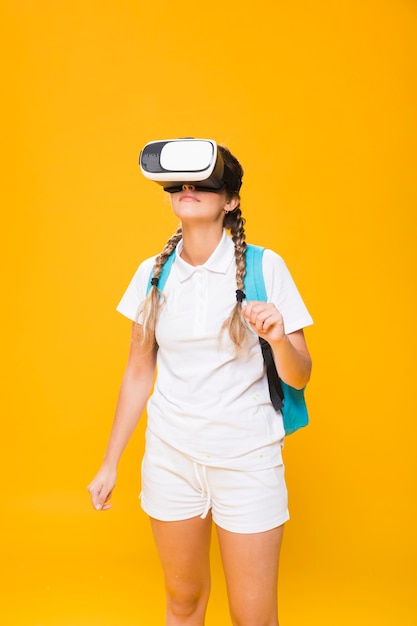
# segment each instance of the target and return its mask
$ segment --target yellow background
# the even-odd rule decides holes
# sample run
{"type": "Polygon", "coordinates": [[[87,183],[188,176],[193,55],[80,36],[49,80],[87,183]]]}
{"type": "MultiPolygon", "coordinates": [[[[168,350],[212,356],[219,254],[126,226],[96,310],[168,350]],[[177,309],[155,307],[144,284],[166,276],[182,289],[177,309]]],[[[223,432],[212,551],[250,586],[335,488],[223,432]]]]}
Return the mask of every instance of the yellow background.
{"type": "MultiPolygon", "coordinates": [[[[144,419],[123,457],[112,511],[99,515],[91,509],[85,488],[101,462],[128,348],[130,325],[114,309],[140,260],[158,251],[177,224],[160,189],[139,175],[138,150],[150,139],[184,136],[212,137],[228,145],[244,164],[243,206],[249,241],[271,247],[285,258],[316,322],[306,333],[314,360],[314,373],[308,392],[311,426],[286,441],[286,461],[292,518],[287,527],[280,576],[280,611],[282,626],[417,625],[416,572],[416,387],[416,92],[417,4],[412,0],[288,1],[272,0],[263,3],[120,0],[3,0],[0,13],[2,57],[2,280],[1,559],[1,621],[7,626],[150,626],[163,624],[164,602],[162,579],[147,521],[137,502],[144,419]]],[[[216,541],[213,545],[213,590],[206,626],[230,624],[216,541]]]]}

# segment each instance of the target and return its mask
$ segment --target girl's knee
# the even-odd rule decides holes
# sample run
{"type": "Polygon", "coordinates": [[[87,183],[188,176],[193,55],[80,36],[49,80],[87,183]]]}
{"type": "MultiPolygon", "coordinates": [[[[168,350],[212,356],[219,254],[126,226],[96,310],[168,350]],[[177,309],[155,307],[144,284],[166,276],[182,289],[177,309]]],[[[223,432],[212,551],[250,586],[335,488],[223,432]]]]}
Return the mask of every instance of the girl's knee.
{"type": "Polygon", "coordinates": [[[230,612],[233,626],[279,626],[278,617],[276,609],[274,608],[261,607],[257,610],[253,608],[245,607],[243,604],[242,607],[237,608],[234,610],[232,606],[230,612]]]}
{"type": "Polygon", "coordinates": [[[192,584],[187,583],[167,587],[167,607],[169,613],[177,617],[185,618],[199,614],[204,614],[206,609],[210,590],[208,584],[204,585],[192,584]]]}

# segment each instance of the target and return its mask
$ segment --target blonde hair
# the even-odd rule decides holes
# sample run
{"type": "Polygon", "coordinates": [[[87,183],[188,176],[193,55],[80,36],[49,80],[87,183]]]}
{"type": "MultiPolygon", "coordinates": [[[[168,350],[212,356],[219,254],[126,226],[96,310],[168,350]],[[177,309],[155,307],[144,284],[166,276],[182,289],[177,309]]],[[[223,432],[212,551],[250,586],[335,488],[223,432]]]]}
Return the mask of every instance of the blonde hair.
{"type": "MultiPolygon", "coordinates": [[[[220,335],[227,329],[231,340],[237,349],[241,348],[247,335],[247,327],[242,317],[242,295],[244,288],[244,279],[246,271],[245,255],[246,249],[245,232],[244,227],[245,221],[240,210],[240,195],[234,190],[229,189],[225,186],[229,196],[238,196],[239,203],[234,210],[225,214],[223,224],[224,228],[230,231],[235,249],[237,300],[229,316],[223,323],[220,335]]],[[[155,329],[162,298],[157,283],[161,275],[164,264],[175,249],[182,237],[182,229],[180,226],[175,233],[170,237],[161,253],[156,257],[153,272],[153,281],[148,294],[142,305],[138,314],[142,316],[142,344],[145,350],[152,350],[155,345],[155,329]]],[[[243,175],[243,169],[239,162],[226,147],[218,145],[218,148],[229,168],[241,179],[243,175]]]]}
{"type": "Polygon", "coordinates": [[[160,303],[160,293],[157,286],[157,280],[159,280],[164,265],[168,258],[174,251],[182,236],[182,229],[180,226],[175,233],[170,237],[161,253],[156,257],[153,269],[153,283],[148,294],[139,310],[138,315],[142,315],[142,346],[147,350],[152,350],[155,344],[155,333],[156,325],[160,303]]]}
{"type": "Polygon", "coordinates": [[[237,349],[241,348],[247,335],[247,327],[242,317],[242,298],[244,287],[244,279],[246,272],[246,265],[245,258],[246,246],[244,225],[245,221],[241,213],[240,204],[234,211],[225,215],[224,222],[224,227],[230,230],[235,249],[236,275],[236,292],[237,300],[229,316],[224,322],[222,326],[221,332],[228,330],[230,338],[235,345],[237,349]],[[238,292],[242,292],[240,298],[238,298],[238,292]]]}

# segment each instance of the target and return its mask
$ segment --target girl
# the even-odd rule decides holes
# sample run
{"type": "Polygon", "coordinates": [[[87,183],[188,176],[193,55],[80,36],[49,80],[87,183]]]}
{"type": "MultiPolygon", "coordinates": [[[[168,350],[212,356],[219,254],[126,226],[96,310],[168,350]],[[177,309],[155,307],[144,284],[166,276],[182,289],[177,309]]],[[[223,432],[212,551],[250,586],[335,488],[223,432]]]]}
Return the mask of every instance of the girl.
{"type": "Polygon", "coordinates": [[[246,242],[239,194],[243,173],[240,163],[225,147],[217,146],[226,168],[235,175],[225,177],[221,190],[208,189],[185,182],[169,190],[172,208],[181,225],[158,256],[142,262],[117,309],[133,321],[130,351],[103,465],[88,487],[94,507],[101,511],[109,509],[119,459],[147,403],[146,449],[142,465],[141,505],[149,517],[165,577],[167,601],[166,626],[203,626],[210,589],[209,552],[212,522],[216,527],[227,586],[231,619],[234,626],[278,626],[277,595],[278,564],[284,524],[288,519],[287,496],[281,452],[284,436],[282,417],[271,404],[259,340],[259,336],[270,343],[280,377],[291,386],[301,389],[310,380],[311,361],[302,329],[313,322],[282,259],[269,249],[264,252],[263,269],[269,302],[242,302],[246,242]],[[175,258],[162,295],[158,292],[157,281],[166,260],[174,250],[175,258]],[[155,272],[151,291],[146,295],[152,266],[155,272]],[[158,366],[153,395],[148,399],[158,366]]]}

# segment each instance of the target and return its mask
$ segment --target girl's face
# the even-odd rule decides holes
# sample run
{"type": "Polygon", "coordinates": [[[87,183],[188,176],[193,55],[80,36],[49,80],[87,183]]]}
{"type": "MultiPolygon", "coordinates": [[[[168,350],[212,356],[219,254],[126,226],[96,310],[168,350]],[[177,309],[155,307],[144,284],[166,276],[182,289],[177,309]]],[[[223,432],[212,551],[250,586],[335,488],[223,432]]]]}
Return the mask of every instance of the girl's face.
{"type": "Polygon", "coordinates": [[[184,184],[180,192],[170,194],[171,204],[175,215],[183,222],[187,221],[204,222],[220,222],[222,225],[225,212],[232,211],[236,208],[238,201],[237,195],[230,198],[225,190],[219,192],[197,191],[192,184],[184,184]]]}

